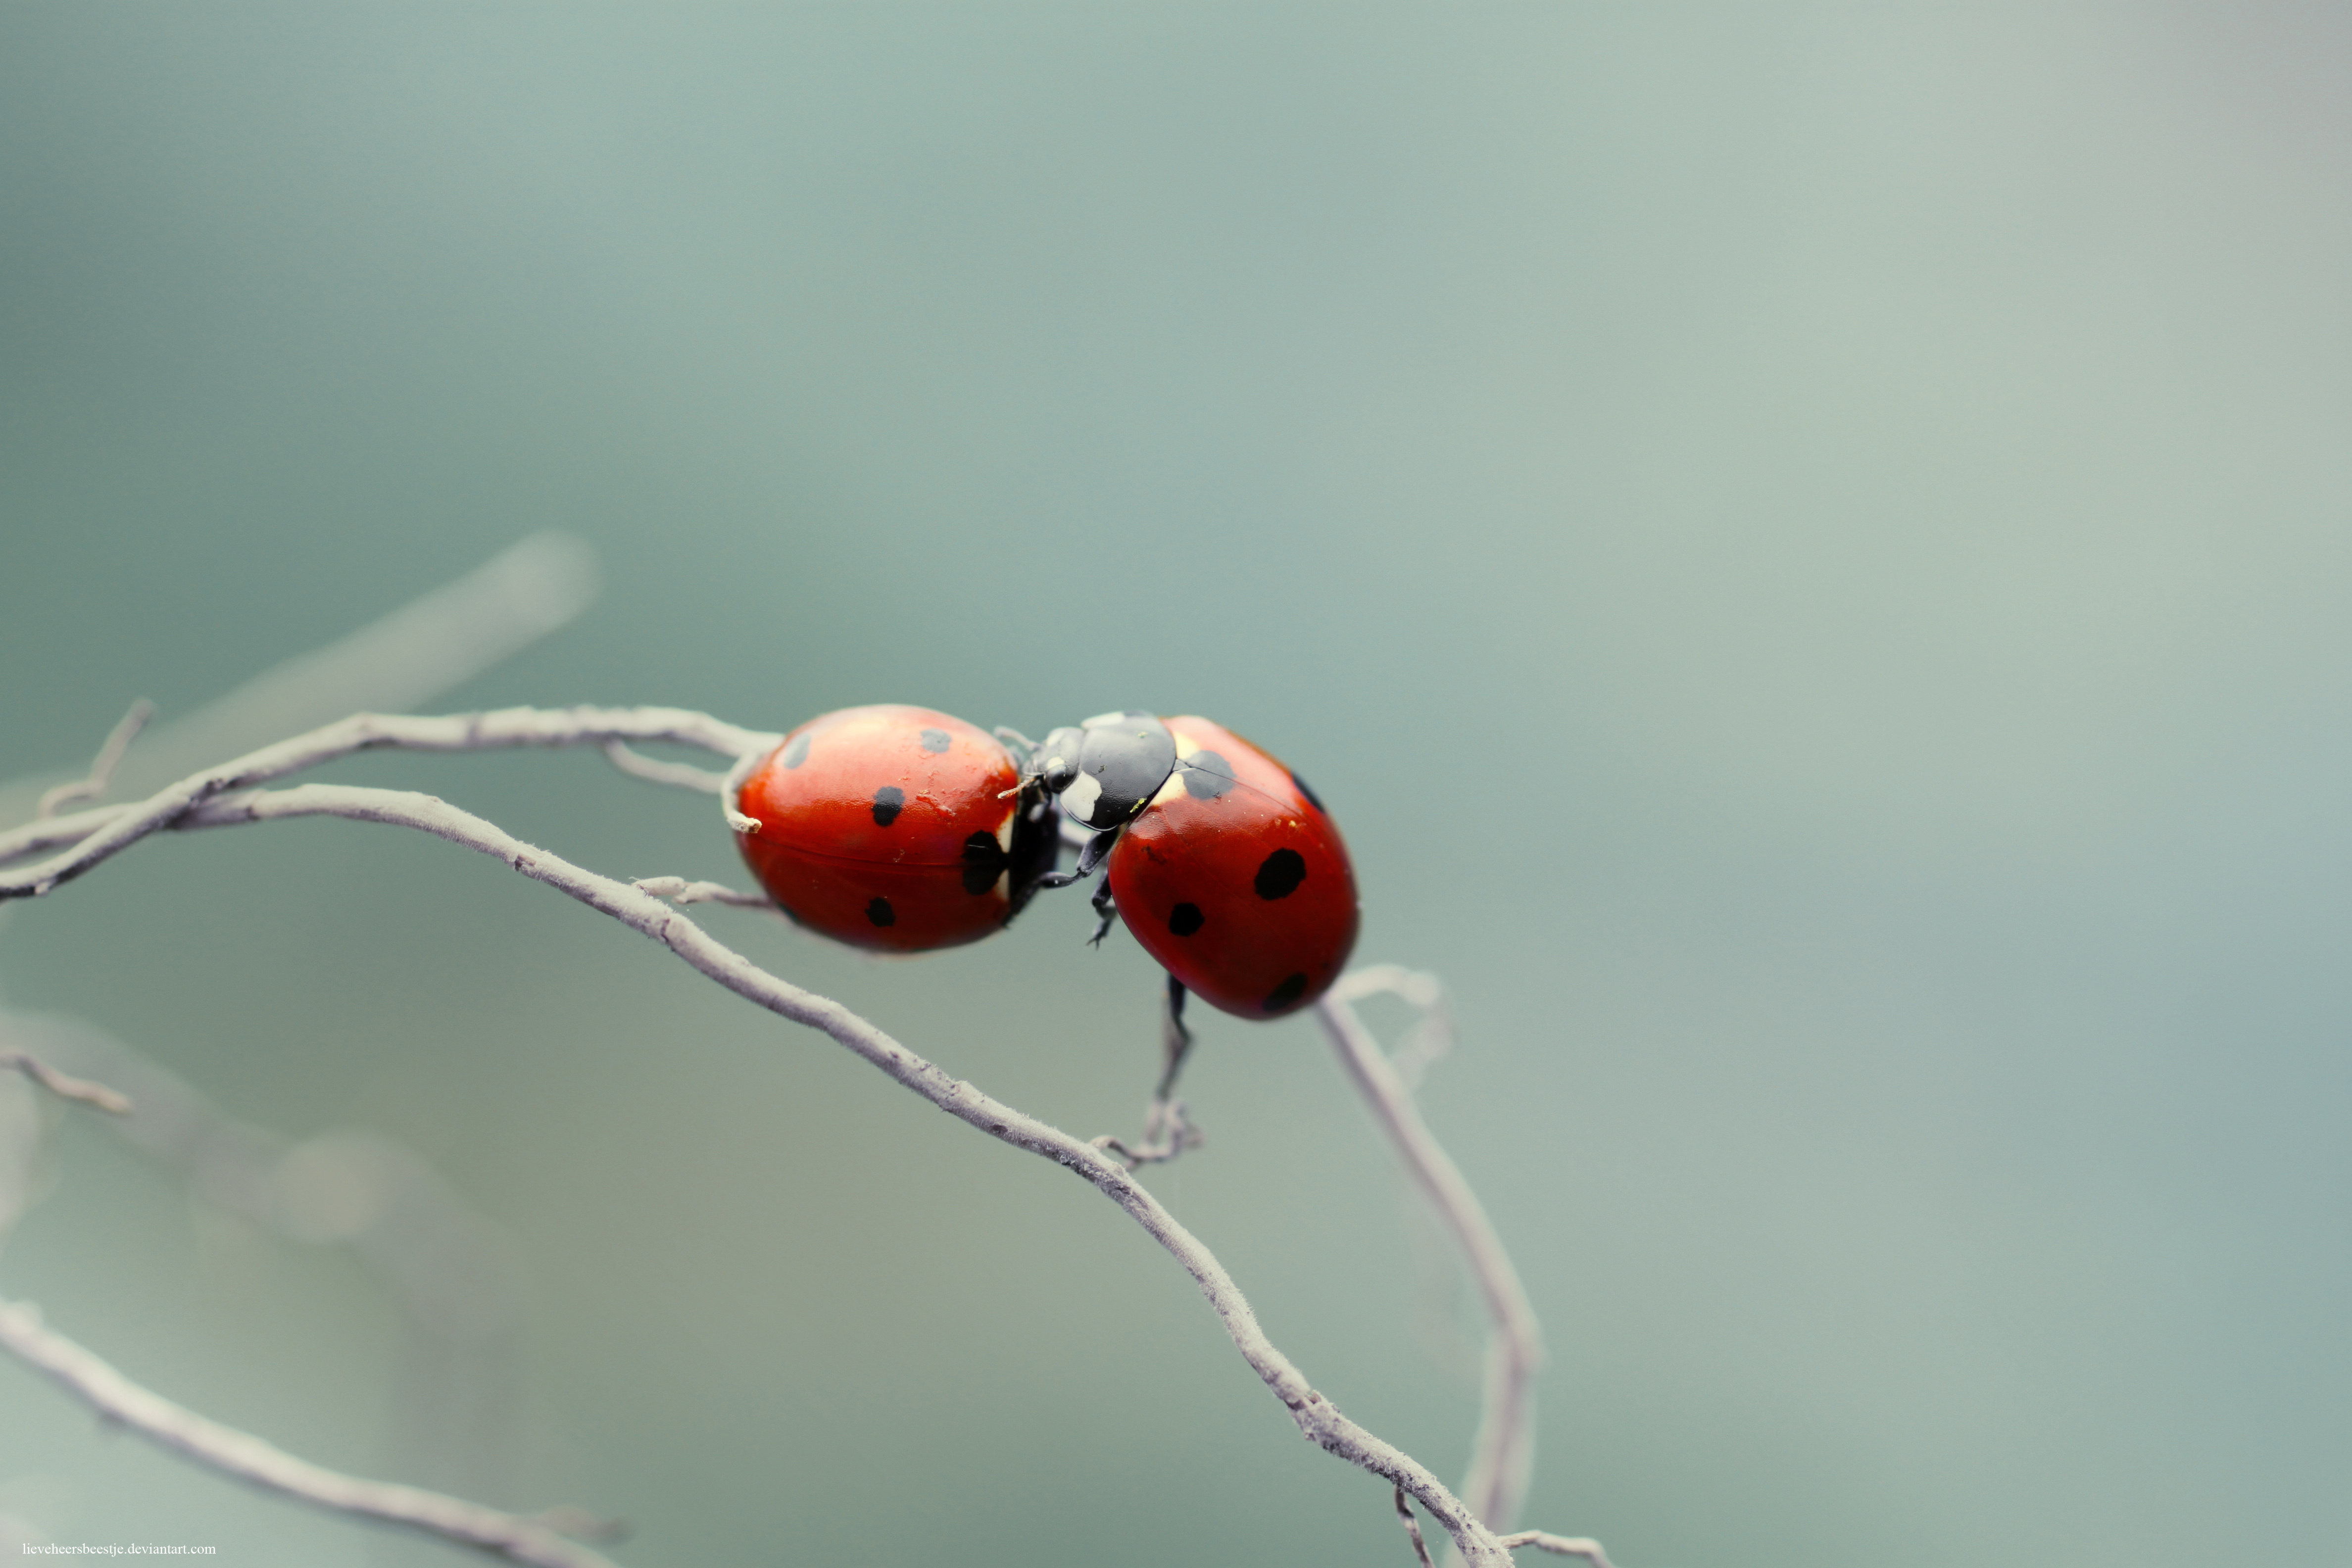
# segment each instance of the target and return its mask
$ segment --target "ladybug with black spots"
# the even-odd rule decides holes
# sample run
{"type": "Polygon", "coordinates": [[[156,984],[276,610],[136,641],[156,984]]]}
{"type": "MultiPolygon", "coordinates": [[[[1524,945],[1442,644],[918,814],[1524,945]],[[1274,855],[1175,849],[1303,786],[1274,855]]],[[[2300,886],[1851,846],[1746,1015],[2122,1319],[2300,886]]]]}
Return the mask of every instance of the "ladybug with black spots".
{"type": "Polygon", "coordinates": [[[840,710],[803,722],[747,773],[733,797],[735,809],[757,826],[737,835],[743,858],[777,905],[798,924],[850,945],[904,953],[977,942],[1006,925],[1056,862],[1059,836],[1051,806],[1001,740],[953,716],[914,706],[880,705],[840,710]]]}
{"type": "Polygon", "coordinates": [[[1093,900],[1101,919],[1093,940],[1099,942],[1118,917],[1170,974],[1171,1019],[1179,1019],[1187,989],[1225,1012],[1258,1020],[1284,1016],[1318,1000],[1339,976],[1356,940],[1360,912],[1351,866],[1340,833],[1312,790],[1262,748],[1204,719],[1129,711],[1099,715],[1029,744],[1024,775],[1087,833],[1075,871],[1043,876],[1040,887],[1067,886],[1106,869],[1093,900]]]}

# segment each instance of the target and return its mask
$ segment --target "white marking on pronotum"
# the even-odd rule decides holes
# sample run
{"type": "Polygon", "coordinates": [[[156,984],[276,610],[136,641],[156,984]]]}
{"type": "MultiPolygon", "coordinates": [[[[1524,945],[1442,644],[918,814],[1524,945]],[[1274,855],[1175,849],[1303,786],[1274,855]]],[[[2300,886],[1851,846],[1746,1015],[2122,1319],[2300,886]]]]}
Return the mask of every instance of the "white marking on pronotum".
{"type": "Polygon", "coordinates": [[[1081,771],[1063,793],[1062,800],[1065,810],[1076,819],[1091,825],[1094,807],[1101,793],[1100,780],[1095,775],[1081,771]]]}

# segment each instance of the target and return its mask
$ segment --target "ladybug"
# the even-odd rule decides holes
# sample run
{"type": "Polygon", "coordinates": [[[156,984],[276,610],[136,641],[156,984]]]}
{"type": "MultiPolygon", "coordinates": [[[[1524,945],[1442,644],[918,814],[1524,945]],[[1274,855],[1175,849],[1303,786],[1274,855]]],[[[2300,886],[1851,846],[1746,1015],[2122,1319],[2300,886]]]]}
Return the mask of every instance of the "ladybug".
{"type": "Polygon", "coordinates": [[[903,953],[977,942],[1008,923],[1054,863],[1059,841],[1050,807],[1001,741],[963,721],[922,707],[879,705],[840,710],[803,723],[748,773],[735,798],[736,809],[758,825],[737,837],[746,862],[775,902],[798,924],[850,945],[903,953]]]}
{"type": "Polygon", "coordinates": [[[1268,752],[1206,719],[1127,712],[1106,714],[1052,732],[1031,753],[1025,773],[1079,826],[1091,830],[1074,872],[1045,876],[1041,887],[1068,886],[1108,866],[1093,901],[1102,919],[1093,940],[1099,942],[1116,915],[1170,974],[1171,1016],[1179,1020],[1185,989],[1232,1015],[1261,1019],[1284,1016],[1318,999],[1339,975],[1357,937],[1360,912],[1351,867],[1340,833],[1312,790],[1268,752]]]}

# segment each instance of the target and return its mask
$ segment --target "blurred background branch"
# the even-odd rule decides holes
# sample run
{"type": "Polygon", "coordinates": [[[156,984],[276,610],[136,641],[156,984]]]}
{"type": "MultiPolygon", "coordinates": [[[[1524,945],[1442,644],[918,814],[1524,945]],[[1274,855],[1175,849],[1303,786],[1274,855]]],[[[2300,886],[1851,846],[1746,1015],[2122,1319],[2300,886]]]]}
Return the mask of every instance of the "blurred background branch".
{"type": "Polygon", "coordinates": [[[1500,1533],[1511,1526],[1524,1500],[1535,1446],[1534,1380],[1544,1360],[1539,1324],[1511,1258],[1467,1181],[1428,1128],[1405,1080],[1356,1011],[1355,1003],[1376,994],[1394,994],[1415,1005],[1421,1016],[1412,1037],[1422,1047],[1415,1071],[1444,1047],[1424,1044],[1434,1031],[1441,1043],[1450,1039],[1443,987],[1434,976],[1391,965],[1370,965],[1348,973],[1316,1007],[1339,1064],[1406,1173],[1430,1205],[1475,1284],[1490,1324],[1480,1415],[1462,1495],[1468,1507],[1500,1533]]]}
{"type": "Polygon", "coordinates": [[[325,647],[286,660],[185,716],[164,719],[125,757],[125,751],[153,710],[144,700],[116,728],[85,781],[57,781],[37,775],[0,784],[0,825],[51,815],[46,806],[107,794],[136,799],[174,778],[355,711],[411,710],[488,669],[572,620],[595,599],[599,586],[596,553],[569,533],[547,531],[527,537],[466,574],[325,647]]]}

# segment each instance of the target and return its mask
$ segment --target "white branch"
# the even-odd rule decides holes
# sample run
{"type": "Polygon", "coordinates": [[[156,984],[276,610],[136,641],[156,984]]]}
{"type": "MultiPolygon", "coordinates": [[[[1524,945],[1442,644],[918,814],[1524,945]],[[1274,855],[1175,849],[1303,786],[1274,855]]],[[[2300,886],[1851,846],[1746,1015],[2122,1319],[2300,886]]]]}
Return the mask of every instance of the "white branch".
{"type": "Polygon", "coordinates": [[[80,842],[131,809],[123,804],[94,807],[68,816],[37,819],[0,833],[0,863],[42,850],[80,842]]]}
{"type": "Polygon", "coordinates": [[[424,1531],[537,1568],[614,1568],[609,1559],[535,1521],[416,1488],[350,1477],[287,1454],[261,1438],[211,1421],[134,1383],[95,1354],[44,1326],[36,1306],[0,1300],[0,1345],[81,1399],[98,1413],[188,1458],[237,1479],[330,1510],[424,1531]]]}
{"type": "Polygon", "coordinates": [[[176,1074],[83,1020],[20,1013],[0,1005],[0,1060],[17,1053],[123,1090],[137,1112],[108,1122],[110,1131],[185,1184],[190,1193],[280,1239],[306,1246],[345,1245],[390,1293],[410,1331],[437,1343],[436,1376],[457,1375],[455,1356],[468,1364],[510,1350],[519,1289],[509,1247],[489,1220],[475,1212],[415,1152],[379,1134],[332,1131],[301,1142],[229,1118],[176,1074]],[[322,1171],[334,1173],[325,1195],[316,1186],[322,1171]]]}
{"type": "Polygon", "coordinates": [[[1557,1555],[1584,1557],[1592,1568],[1613,1568],[1598,1542],[1590,1538],[1570,1538],[1538,1531],[1528,1531],[1500,1537],[1500,1543],[1507,1549],[1528,1547],[1557,1555]]]}
{"type": "MultiPolygon", "coordinates": [[[[1510,1559],[1483,1518],[1507,1519],[1522,1497],[1532,1450],[1532,1378],[1542,1358],[1538,1324],[1508,1258],[1467,1184],[1423,1124],[1410,1092],[1349,1005],[1349,997],[1380,989],[1412,990],[1421,978],[1382,967],[1350,977],[1318,1009],[1343,1066],[1467,1258],[1492,1321],[1485,1412],[1463,1502],[1417,1462],[1341,1415],[1267,1340],[1236,1286],[1204,1246],[1181,1227],[1108,1152],[999,1103],[913,1053],[860,1016],[753,966],[659,900],[759,905],[762,900],[719,886],[659,877],[631,886],[588,872],[430,795],[322,784],[270,792],[249,788],[359,750],[385,747],[441,751],[595,743],[625,772],[704,791],[719,777],[723,813],[737,830],[758,830],[730,809],[725,794],[780,738],[677,709],[520,710],[434,718],[361,714],[179,781],[136,805],[90,811],[0,834],[0,862],[58,845],[71,846],[46,861],[0,875],[0,899],[43,895],[153,832],[323,815],[418,828],[489,855],[660,942],[705,975],[785,1018],[822,1031],[913,1092],[993,1137],[1073,1170],[1119,1206],[1192,1274],[1240,1352],[1310,1440],[1415,1497],[1444,1528],[1465,1562],[1488,1568],[1510,1559]],[[625,744],[631,740],[694,744],[735,760],[725,776],[640,757],[625,744]]],[[[1528,1531],[1511,1542],[1587,1556],[1604,1568],[1597,1545],[1528,1531]]]]}
{"type": "Polygon", "coordinates": [[[54,1068],[36,1056],[21,1050],[0,1050],[0,1070],[15,1070],[28,1078],[57,1097],[91,1105],[118,1116],[130,1115],[134,1108],[130,1098],[107,1085],[69,1076],[54,1068]]]}
{"type": "MultiPolygon", "coordinates": [[[[285,660],[192,712],[155,726],[121,766],[118,784],[134,798],[219,759],[355,711],[414,711],[569,622],[593,601],[597,592],[596,553],[584,541],[546,531],[521,540],[488,562],[327,646],[285,660]]],[[[0,781],[0,823],[17,820],[53,778],[0,781]]]]}
{"type": "Polygon", "coordinates": [[[1533,1380],[1543,1361],[1540,1327],[1511,1260],[1474,1192],[1424,1123],[1411,1093],[1352,1006],[1351,997],[1393,987],[1402,972],[1382,967],[1343,978],[1317,1007],[1339,1063],[1370,1108],[1381,1130],[1461,1251],[1476,1285],[1490,1324],[1481,1421],[1463,1489],[1465,1502],[1480,1519],[1507,1525],[1523,1500],[1533,1456],[1533,1380]]]}
{"type": "Polygon", "coordinates": [[[607,739],[603,745],[604,755],[618,771],[642,780],[712,795],[720,795],[727,789],[727,773],[648,758],[618,739],[607,739]]]}
{"type": "Polygon", "coordinates": [[[61,805],[79,800],[94,799],[101,795],[127,749],[155,713],[154,704],[143,698],[135,700],[106,738],[84,777],[56,785],[42,794],[36,804],[36,819],[51,817],[61,805]]]}
{"type": "Polygon", "coordinates": [[[440,749],[461,749],[487,729],[516,737],[505,743],[562,743],[546,738],[602,739],[630,717],[641,737],[697,740],[724,752],[750,734],[695,715],[674,714],[659,724],[645,715],[534,713],[520,710],[464,720],[398,721],[362,716],[184,781],[137,806],[65,856],[0,879],[0,894],[45,891],[163,826],[215,826],[302,816],[331,816],[416,828],[485,853],[661,942],[709,978],[786,1019],[819,1030],[910,1091],[990,1136],[1071,1170],[1118,1205],[1186,1269],[1217,1314],[1234,1344],[1311,1442],[1409,1492],[1444,1527],[1467,1562],[1478,1568],[1500,1568],[1511,1561],[1492,1532],[1425,1467],[1340,1414],[1269,1341],[1237,1286],[1208,1248],[1176,1221],[1119,1162],[1092,1145],[999,1102],[925,1059],[853,1012],[766,973],[647,892],[583,869],[429,795],[326,784],[222,796],[228,788],[369,744],[404,743],[372,736],[446,737],[440,749]]]}
{"type": "Polygon", "coordinates": [[[746,893],[718,883],[705,880],[692,881],[678,877],[661,877],[637,879],[631,884],[639,890],[683,905],[708,902],[740,908],[776,910],[777,906],[764,894],[746,893]]]}
{"type": "Polygon", "coordinates": [[[750,757],[773,748],[779,737],[734,726],[698,712],[667,708],[603,709],[583,707],[566,710],[518,709],[436,717],[361,713],[175,782],[141,803],[85,812],[0,833],[0,863],[64,841],[73,847],[47,860],[0,876],[0,899],[44,894],[153,831],[174,822],[198,804],[232,791],[278,779],[359,751],[386,748],[444,752],[601,743],[609,740],[659,740],[697,746],[730,758],[750,757]],[[58,837],[69,826],[81,831],[75,839],[58,837]]]}

